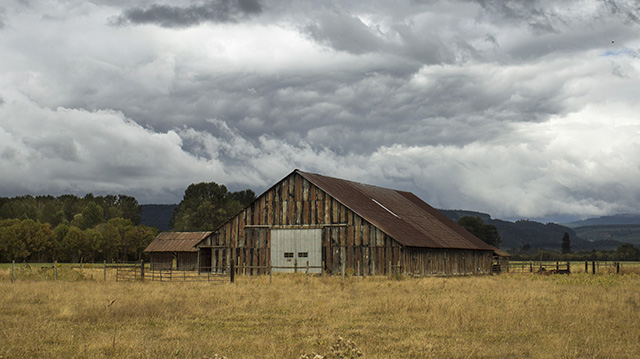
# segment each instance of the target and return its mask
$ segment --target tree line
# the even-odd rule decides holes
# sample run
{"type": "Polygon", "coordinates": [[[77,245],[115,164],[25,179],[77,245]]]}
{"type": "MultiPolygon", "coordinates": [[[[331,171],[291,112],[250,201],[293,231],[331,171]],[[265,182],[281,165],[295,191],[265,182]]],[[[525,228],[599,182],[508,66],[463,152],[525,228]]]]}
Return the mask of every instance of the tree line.
{"type": "Polygon", "coordinates": [[[122,195],[95,196],[90,193],[81,198],[75,195],[49,196],[23,196],[11,198],[0,198],[0,261],[26,261],[49,262],[56,260],[62,262],[129,260],[137,260],[141,258],[143,251],[157,234],[157,229],[138,224],[140,220],[141,208],[134,197],[122,195]]]}
{"type": "MultiPolygon", "coordinates": [[[[11,198],[0,198],[0,261],[59,262],[138,260],[142,258],[144,250],[159,232],[156,228],[143,225],[139,225],[142,209],[134,197],[123,195],[96,196],[88,194],[82,198],[74,195],[50,196],[23,196],[11,198]]],[[[171,220],[171,227],[177,231],[212,231],[257,198],[251,189],[234,192],[229,192],[225,186],[212,182],[190,185],[185,191],[184,197],[176,209],[171,220]]]]}

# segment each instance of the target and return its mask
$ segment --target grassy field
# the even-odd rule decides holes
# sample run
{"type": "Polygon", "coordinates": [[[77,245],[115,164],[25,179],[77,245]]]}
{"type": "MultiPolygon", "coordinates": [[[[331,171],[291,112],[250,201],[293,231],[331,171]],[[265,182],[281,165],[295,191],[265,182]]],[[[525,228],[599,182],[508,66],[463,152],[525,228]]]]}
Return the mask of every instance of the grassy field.
{"type": "Polygon", "coordinates": [[[640,350],[640,276],[633,274],[619,276],[575,274],[568,276],[544,276],[523,274],[477,277],[438,278],[307,278],[303,275],[278,275],[271,284],[268,277],[238,277],[236,284],[131,282],[103,281],[102,269],[69,269],[63,280],[55,281],[26,276],[13,282],[9,281],[9,268],[0,270],[0,358],[46,357],[51,358],[315,358],[356,358],[372,358],[637,358],[640,350]]]}

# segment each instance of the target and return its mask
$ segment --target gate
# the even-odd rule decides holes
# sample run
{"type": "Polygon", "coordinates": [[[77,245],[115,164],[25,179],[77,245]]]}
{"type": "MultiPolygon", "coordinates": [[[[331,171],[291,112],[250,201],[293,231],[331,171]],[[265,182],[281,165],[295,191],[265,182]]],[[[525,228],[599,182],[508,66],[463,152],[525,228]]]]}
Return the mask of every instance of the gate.
{"type": "Polygon", "coordinates": [[[116,269],[116,281],[125,281],[144,280],[144,262],[118,262],[115,267],[116,269]]]}

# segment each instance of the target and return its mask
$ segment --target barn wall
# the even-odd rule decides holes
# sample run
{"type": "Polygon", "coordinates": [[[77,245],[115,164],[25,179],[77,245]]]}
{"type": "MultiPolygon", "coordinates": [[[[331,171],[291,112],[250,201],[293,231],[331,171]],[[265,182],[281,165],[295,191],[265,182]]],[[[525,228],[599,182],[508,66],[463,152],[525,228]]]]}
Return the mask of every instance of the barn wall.
{"type": "Polygon", "coordinates": [[[177,268],[175,269],[182,270],[195,270],[198,265],[198,252],[177,252],[177,268]]]}
{"type": "Polygon", "coordinates": [[[151,270],[157,270],[172,269],[174,256],[172,252],[151,252],[150,255],[150,266],[151,270]]]}
{"type": "MultiPolygon", "coordinates": [[[[212,245],[233,248],[227,255],[229,260],[234,254],[238,267],[248,267],[270,266],[270,228],[322,228],[322,254],[325,271],[331,274],[341,273],[343,269],[348,273],[365,275],[388,274],[390,269],[396,272],[398,263],[405,273],[442,274],[462,274],[491,273],[491,252],[470,251],[417,249],[406,248],[358,215],[344,206],[298,174],[294,173],[277,184],[259,198],[255,202],[229,221],[213,235],[212,245]]],[[[267,273],[263,268],[247,268],[244,272],[248,274],[267,273]]],[[[217,263],[227,263],[221,260],[217,263]]]]}

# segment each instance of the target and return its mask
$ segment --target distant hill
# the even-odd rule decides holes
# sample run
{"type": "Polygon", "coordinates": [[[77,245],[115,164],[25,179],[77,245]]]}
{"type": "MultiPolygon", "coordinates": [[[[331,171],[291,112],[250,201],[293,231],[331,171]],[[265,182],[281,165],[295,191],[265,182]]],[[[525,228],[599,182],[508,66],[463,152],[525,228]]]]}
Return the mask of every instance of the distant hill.
{"type": "Polygon", "coordinates": [[[140,224],[158,228],[162,231],[166,231],[170,230],[169,224],[174,212],[178,205],[176,204],[166,205],[149,204],[145,205],[141,205],[142,209],[141,218],[140,224]]]}
{"type": "Polygon", "coordinates": [[[612,225],[640,225],[640,214],[618,214],[611,216],[603,216],[596,218],[591,218],[579,221],[571,222],[567,223],[563,223],[563,225],[572,228],[582,227],[589,226],[612,225]]]}
{"type": "Polygon", "coordinates": [[[592,226],[585,226],[574,228],[577,235],[584,239],[592,241],[598,241],[611,240],[628,243],[631,243],[637,246],[640,246],[640,225],[594,225],[592,226]]]}
{"type": "Polygon", "coordinates": [[[489,214],[479,212],[460,210],[438,210],[446,216],[456,222],[464,216],[481,217],[486,224],[490,224],[496,226],[502,239],[502,243],[501,248],[507,250],[517,250],[528,244],[532,250],[545,249],[560,251],[562,238],[565,231],[570,235],[572,250],[588,250],[593,249],[612,250],[618,247],[622,242],[610,239],[594,241],[586,240],[578,235],[573,229],[565,226],[553,223],[549,223],[545,224],[538,222],[527,220],[521,220],[513,222],[496,219],[492,219],[489,214]]]}

